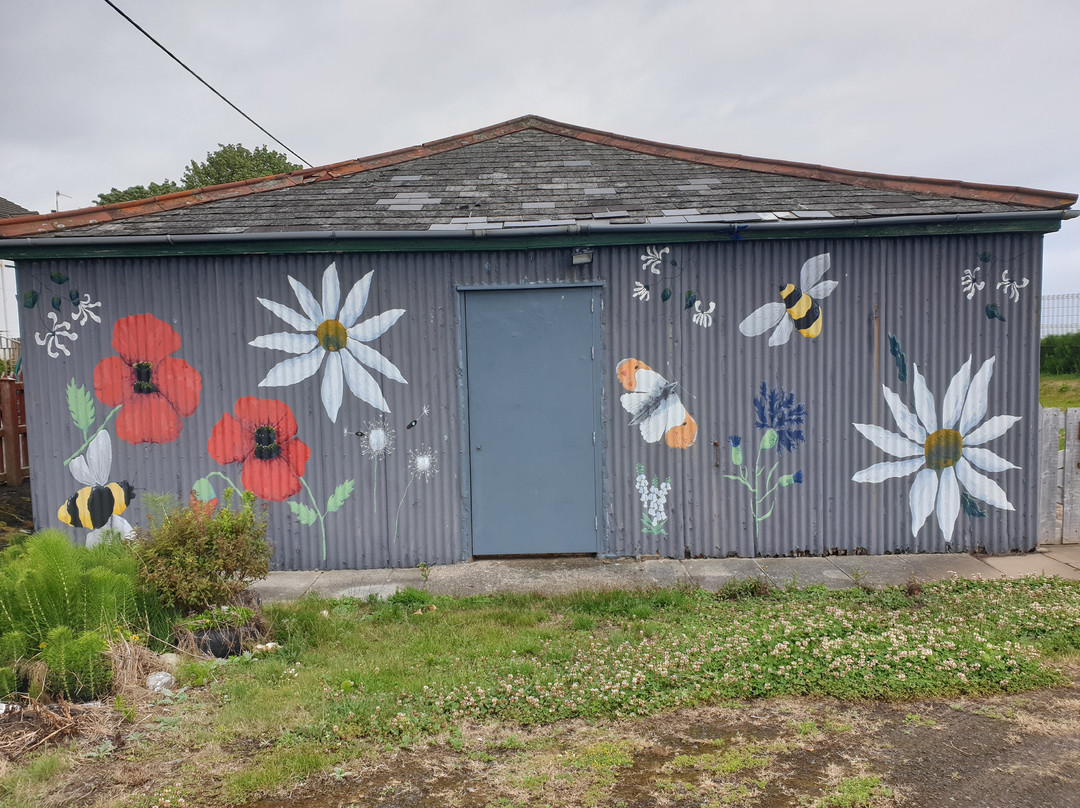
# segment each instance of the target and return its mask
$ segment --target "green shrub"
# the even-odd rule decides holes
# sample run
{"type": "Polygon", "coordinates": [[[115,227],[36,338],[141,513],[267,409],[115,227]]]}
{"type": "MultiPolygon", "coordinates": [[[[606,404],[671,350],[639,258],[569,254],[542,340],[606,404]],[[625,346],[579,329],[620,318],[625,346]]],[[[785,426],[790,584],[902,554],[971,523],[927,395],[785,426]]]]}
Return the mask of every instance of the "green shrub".
{"type": "Polygon", "coordinates": [[[18,680],[15,672],[12,667],[2,666],[0,669],[0,702],[6,699],[13,693],[17,692],[18,688],[18,680]]]}
{"type": "Polygon", "coordinates": [[[1061,335],[1050,335],[1041,339],[1040,350],[1040,373],[1051,375],[1080,375],[1080,332],[1061,335]]]}
{"type": "Polygon", "coordinates": [[[188,507],[174,507],[158,515],[150,514],[148,528],[140,528],[131,546],[138,561],[140,577],[156,591],[162,602],[187,614],[211,607],[236,603],[239,595],[251,582],[267,576],[272,549],[266,540],[267,522],[255,509],[253,495],[245,491],[239,508],[217,507],[215,503],[200,503],[193,497],[188,507]]]}
{"type": "Polygon", "coordinates": [[[108,645],[98,632],[88,631],[78,636],[68,626],[58,626],[49,632],[39,657],[48,667],[45,680],[45,690],[52,695],[58,694],[69,700],[75,701],[96,699],[108,692],[112,677],[112,668],[106,656],[108,645]]]}

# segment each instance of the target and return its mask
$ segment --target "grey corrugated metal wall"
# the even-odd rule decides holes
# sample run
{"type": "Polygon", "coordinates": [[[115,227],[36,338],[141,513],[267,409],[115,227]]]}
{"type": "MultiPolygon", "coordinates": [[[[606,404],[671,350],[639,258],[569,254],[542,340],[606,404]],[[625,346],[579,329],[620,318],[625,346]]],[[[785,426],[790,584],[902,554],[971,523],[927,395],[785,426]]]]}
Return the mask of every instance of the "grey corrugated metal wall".
{"type": "MultiPolygon", "coordinates": [[[[94,395],[94,367],[113,353],[113,327],[122,318],[148,313],[174,327],[182,343],[176,354],[202,376],[201,400],[175,441],[132,444],[119,440],[112,420],[112,479],[130,479],[140,490],[130,521],[140,521],[148,492],[182,493],[213,471],[239,482],[240,465],[219,466],[206,444],[215,426],[243,395],[284,402],[297,418],[299,439],[312,449],[300,492],[289,499],[322,512],[312,525],[301,524],[286,501],[268,503],[278,568],[353,568],[448,563],[469,557],[469,513],[458,287],[602,282],[604,456],[602,543],[612,555],[714,556],[793,553],[1006,550],[1035,545],[1035,474],[1038,355],[1037,291],[1041,280],[1041,235],[995,235],[637,245],[595,249],[592,264],[571,265],[570,248],[532,251],[103,259],[19,262],[19,290],[42,295],[36,308],[22,310],[35,520],[39,526],[57,526],[56,510],[79,486],[64,463],[83,443],[64,392],[71,381],[94,395]],[[881,391],[884,384],[913,410],[914,364],[924,376],[939,412],[950,381],[970,355],[972,372],[996,356],[986,416],[1017,415],[1022,420],[985,446],[1020,468],[985,475],[1001,485],[1015,511],[981,504],[982,517],[961,511],[949,545],[933,514],[913,537],[907,500],[914,474],[878,483],[853,483],[854,473],[891,458],[856,431],[854,422],[898,430],[881,391]],[[324,371],[284,387],[258,387],[270,368],[290,354],[248,345],[261,335],[294,330],[256,301],[257,297],[302,310],[287,277],[292,276],[322,302],[322,273],[335,261],[342,299],[367,272],[375,272],[362,320],[396,308],[406,313],[370,346],[400,368],[407,385],[373,373],[391,411],[387,415],[345,390],[335,423],[319,398],[324,371]],[[766,453],[782,475],[802,470],[803,482],[773,492],[774,509],[755,534],[747,488],[723,475],[735,473],[728,436],[741,435],[744,457],[752,464],[763,431],[755,428],[753,399],[762,383],[794,393],[806,405],[805,440],[792,453],[766,453]],[[634,357],[679,385],[678,394],[699,427],[689,450],[646,443],[621,406],[616,364],[634,357]],[[753,309],[778,298],[778,284],[797,283],[804,260],[828,252],[835,289],[822,303],[823,331],[814,341],[794,333],[785,345],[768,347],[769,333],[744,337],[737,326],[753,309]],[[671,478],[664,525],[645,530],[634,476],[640,463],[650,483],[671,478]],[[393,450],[374,461],[356,434],[382,424],[394,432],[393,450]],[[72,320],[71,289],[94,304],[101,322],[72,320]],[[78,339],[53,338],[52,296],[78,339]],[[908,381],[900,382],[888,334],[897,336],[907,360],[908,381]],[[337,512],[326,512],[327,499],[347,480],[355,487],[337,512]],[[435,458],[436,474],[418,476],[413,460],[422,449],[435,458]],[[969,300],[961,276],[979,266],[975,280],[984,284],[969,300]],[[1012,299],[1002,273],[1013,281],[1029,280],[1012,299]],[[689,292],[702,304],[686,306],[689,292]],[[987,315],[991,304],[1004,319],[987,315]]],[[[96,430],[111,409],[95,398],[96,430]]]]}

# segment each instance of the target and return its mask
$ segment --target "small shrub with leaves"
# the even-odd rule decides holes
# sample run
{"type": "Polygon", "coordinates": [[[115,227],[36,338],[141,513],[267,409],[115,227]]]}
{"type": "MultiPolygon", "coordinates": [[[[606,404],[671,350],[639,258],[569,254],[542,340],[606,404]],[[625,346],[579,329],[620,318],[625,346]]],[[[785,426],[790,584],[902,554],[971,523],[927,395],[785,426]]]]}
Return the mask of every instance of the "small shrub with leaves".
{"type": "Polygon", "coordinates": [[[155,590],[162,602],[188,615],[215,606],[234,604],[252,581],[263,578],[268,574],[272,548],[266,539],[267,525],[262,515],[256,511],[252,493],[244,492],[238,508],[233,509],[227,495],[225,505],[220,508],[216,499],[202,504],[193,495],[187,507],[173,507],[149,515],[149,527],[139,529],[132,545],[142,579],[155,590]]]}

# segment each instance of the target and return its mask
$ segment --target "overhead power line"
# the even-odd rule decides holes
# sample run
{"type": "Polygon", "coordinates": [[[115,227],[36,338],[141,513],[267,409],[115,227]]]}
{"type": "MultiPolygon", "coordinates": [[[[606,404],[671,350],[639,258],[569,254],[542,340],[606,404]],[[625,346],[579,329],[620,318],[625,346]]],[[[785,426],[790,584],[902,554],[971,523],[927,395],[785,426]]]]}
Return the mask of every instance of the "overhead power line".
{"type": "Polygon", "coordinates": [[[287,146],[243,111],[189,67],[167,48],[144,29],[110,0],[103,0],[108,5],[188,72],[242,116],[279,145],[307,166],[312,168],[312,164],[287,146]]]}

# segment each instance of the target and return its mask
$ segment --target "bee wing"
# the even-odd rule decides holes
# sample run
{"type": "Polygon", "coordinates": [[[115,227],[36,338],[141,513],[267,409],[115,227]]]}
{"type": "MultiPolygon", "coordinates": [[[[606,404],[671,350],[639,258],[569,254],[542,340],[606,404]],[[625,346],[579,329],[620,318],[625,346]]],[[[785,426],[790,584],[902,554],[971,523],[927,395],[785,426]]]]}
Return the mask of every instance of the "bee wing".
{"type": "Polygon", "coordinates": [[[802,266],[800,273],[800,286],[804,291],[808,291],[811,286],[815,285],[830,268],[831,264],[831,258],[830,253],[824,253],[806,260],[802,266]]]}
{"type": "Polygon", "coordinates": [[[770,347],[775,347],[781,345],[786,344],[794,329],[794,323],[790,316],[784,316],[779,323],[770,338],[768,343],[770,347]]]}
{"type": "Polygon", "coordinates": [[[824,281],[806,290],[809,295],[816,300],[820,300],[826,297],[832,293],[838,285],[838,281],[832,280],[824,281]]]}
{"type": "Polygon", "coordinates": [[[90,443],[84,455],[77,457],[70,462],[69,467],[74,478],[82,485],[100,486],[108,484],[111,467],[112,453],[111,438],[107,432],[101,431],[90,443]]]}
{"type": "Polygon", "coordinates": [[[774,326],[783,319],[786,309],[782,302],[769,302],[756,309],[739,324],[739,329],[742,334],[749,337],[758,336],[774,326]]]}

